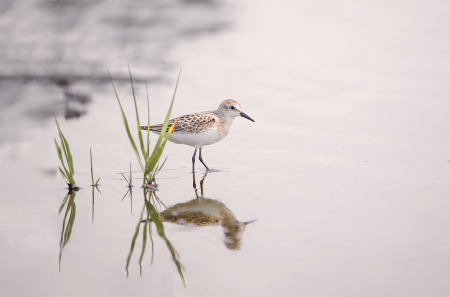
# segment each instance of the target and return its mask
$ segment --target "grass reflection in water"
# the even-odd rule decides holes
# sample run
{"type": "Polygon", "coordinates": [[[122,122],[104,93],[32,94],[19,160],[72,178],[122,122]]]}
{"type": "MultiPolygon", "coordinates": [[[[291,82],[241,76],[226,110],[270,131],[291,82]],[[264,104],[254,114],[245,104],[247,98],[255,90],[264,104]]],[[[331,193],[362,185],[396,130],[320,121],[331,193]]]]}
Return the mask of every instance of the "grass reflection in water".
{"type": "Polygon", "coordinates": [[[59,270],[61,270],[61,263],[62,253],[65,246],[68,242],[70,238],[75,220],[76,212],[76,205],[75,203],[76,191],[72,190],[69,190],[62,203],[59,210],[60,214],[63,209],[66,205],[66,209],[63,221],[61,235],[60,243],[59,262],[59,270]]]}
{"type": "MultiPolygon", "coordinates": [[[[134,232],[126,262],[127,277],[130,263],[142,225],[142,246],[139,261],[141,276],[142,274],[142,262],[147,245],[147,240],[149,237],[152,248],[152,257],[151,262],[153,265],[154,247],[152,228],[152,224],[155,223],[157,234],[164,240],[184,286],[186,286],[181,264],[178,259],[178,255],[165,233],[163,222],[168,222],[182,225],[199,227],[220,224],[225,235],[225,244],[228,249],[239,250],[242,245],[242,239],[246,226],[253,221],[241,222],[237,219],[233,212],[220,201],[203,197],[203,189],[206,173],[200,183],[201,189],[201,195],[197,195],[197,190],[194,173],[193,178],[193,182],[196,198],[186,203],[180,203],[167,208],[152,189],[142,188],[144,201],[137,225],[134,232]],[[157,211],[162,208],[166,209],[162,211],[157,211]]],[[[61,213],[65,206],[65,213],[63,221],[60,241],[59,268],[61,271],[61,261],[63,249],[70,239],[76,215],[76,205],[75,203],[76,191],[70,190],[62,201],[59,211],[61,213]]]]}
{"type": "Polygon", "coordinates": [[[129,254],[128,255],[126,265],[127,277],[128,275],[128,269],[138,235],[140,230],[142,221],[144,224],[142,235],[143,236],[141,253],[139,262],[141,274],[142,272],[142,268],[141,264],[145,252],[147,240],[147,229],[152,245],[152,263],[153,261],[153,256],[154,248],[151,223],[154,223],[156,227],[158,235],[163,239],[167,246],[172,257],[172,259],[176,266],[179,274],[184,286],[185,286],[185,280],[182,271],[182,267],[177,258],[177,254],[171,243],[166,236],[163,223],[159,213],[156,208],[157,203],[161,206],[161,203],[158,197],[153,190],[145,188],[143,189],[144,199],[144,204],[141,212],[140,217],[133,236],[129,254]],[[146,219],[143,221],[144,211],[146,214],[146,219]]]}

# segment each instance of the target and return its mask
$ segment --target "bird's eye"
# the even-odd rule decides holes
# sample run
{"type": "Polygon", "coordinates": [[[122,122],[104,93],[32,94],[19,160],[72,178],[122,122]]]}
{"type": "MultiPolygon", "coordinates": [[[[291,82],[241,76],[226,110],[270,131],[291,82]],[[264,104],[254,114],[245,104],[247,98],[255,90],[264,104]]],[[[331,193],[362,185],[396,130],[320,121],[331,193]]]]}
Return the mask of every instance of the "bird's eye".
{"type": "Polygon", "coordinates": [[[235,109],[235,107],[233,106],[231,106],[231,109],[235,109]]]}

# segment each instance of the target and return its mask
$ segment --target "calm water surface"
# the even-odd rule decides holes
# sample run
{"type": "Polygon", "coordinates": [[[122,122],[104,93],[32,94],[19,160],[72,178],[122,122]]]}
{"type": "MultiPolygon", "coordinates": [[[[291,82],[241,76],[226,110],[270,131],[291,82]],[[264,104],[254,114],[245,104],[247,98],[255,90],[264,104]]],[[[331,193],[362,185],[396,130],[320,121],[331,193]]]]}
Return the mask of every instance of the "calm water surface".
{"type": "MultiPolygon", "coordinates": [[[[41,47],[35,59],[12,49],[31,38],[18,41],[21,31],[33,36],[36,30],[10,21],[23,9],[31,18],[47,13],[49,8],[21,7],[10,1],[4,8],[2,28],[8,28],[13,45],[4,48],[0,131],[1,181],[0,214],[0,296],[115,296],[151,294],[155,296],[446,296],[450,293],[450,218],[449,195],[450,150],[449,25],[447,2],[387,2],[281,1],[269,3],[251,0],[225,2],[191,2],[149,6],[140,1],[113,5],[109,12],[101,2],[82,6],[84,22],[65,18],[57,41],[63,57],[56,59],[55,46],[41,47]],[[169,159],[158,176],[160,211],[188,208],[216,213],[224,210],[239,223],[257,220],[232,232],[226,221],[203,227],[164,223],[166,234],[176,250],[187,284],[184,288],[165,243],[153,229],[154,259],[149,241],[141,265],[142,228],[126,276],[126,259],[144,204],[139,168],[127,139],[113,92],[104,75],[109,68],[130,119],[134,116],[130,87],[126,79],[128,61],[135,76],[138,102],[145,117],[145,79],[149,79],[152,124],[163,121],[180,67],[184,67],[172,115],[215,109],[223,99],[234,98],[256,122],[236,118],[231,132],[222,142],[204,149],[204,161],[214,170],[205,176],[201,164],[197,163],[195,191],[191,169],[192,148],[168,143],[165,152],[169,159]],[[71,235],[58,262],[65,209],[58,213],[67,192],[57,171],[58,161],[53,141],[58,132],[50,116],[55,111],[74,155],[77,184],[82,188],[73,199],[76,206],[71,235]],[[88,148],[93,147],[94,177],[101,177],[99,191],[92,196],[88,148]],[[121,172],[128,172],[131,161],[135,186],[131,198],[121,172]],[[202,179],[204,200],[196,204],[202,179]]],[[[72,10],[70,0],[66,6],[59,6],[60,14],[72,10]]],[[[42,39],[57,34],[46,27],[42,39]]]]}

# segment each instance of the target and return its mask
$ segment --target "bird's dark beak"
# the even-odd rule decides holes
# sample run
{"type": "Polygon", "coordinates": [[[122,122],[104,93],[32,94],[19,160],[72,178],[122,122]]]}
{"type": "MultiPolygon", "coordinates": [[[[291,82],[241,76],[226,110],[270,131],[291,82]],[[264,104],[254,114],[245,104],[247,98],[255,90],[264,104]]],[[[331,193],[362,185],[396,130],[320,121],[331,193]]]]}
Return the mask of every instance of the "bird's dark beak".
{"type": "Polygon", "coordinates": [[[240,112],[240,115],[245,118],[253,122],[256,122],[246,114],[244,112],[240,112]]]}

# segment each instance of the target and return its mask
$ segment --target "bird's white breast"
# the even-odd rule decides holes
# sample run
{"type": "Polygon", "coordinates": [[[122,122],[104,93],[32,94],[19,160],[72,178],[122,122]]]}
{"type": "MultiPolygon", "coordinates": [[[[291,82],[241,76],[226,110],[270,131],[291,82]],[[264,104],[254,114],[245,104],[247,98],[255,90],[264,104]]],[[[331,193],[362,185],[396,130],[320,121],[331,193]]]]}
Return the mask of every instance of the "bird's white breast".
{"type": "Polygon", "coordinates": [[[216,129],[210,129],[205,131],[196,133],[190,132],[174,132],[170,135],[169,140],[174,143],[188,145],[194,147],[201,147],[213,144],[223,139],[228,133],[230,129],[220,132],[216,129]]]}
{"type": "MultiPolygon", "coordinates": [[[[234,118],[230,117],[231,118],[226,118],[221,121],[217,117],[213,126],[206,129],[200,132],[186,131],[175,131],[170,135],[169,140],[174,143],[187,145],[199,148],[204,146],[213,144],[223,139],[230,131],[234,118]]],[[[161,132],[153,132],[158,134],[161,132]]]]}

